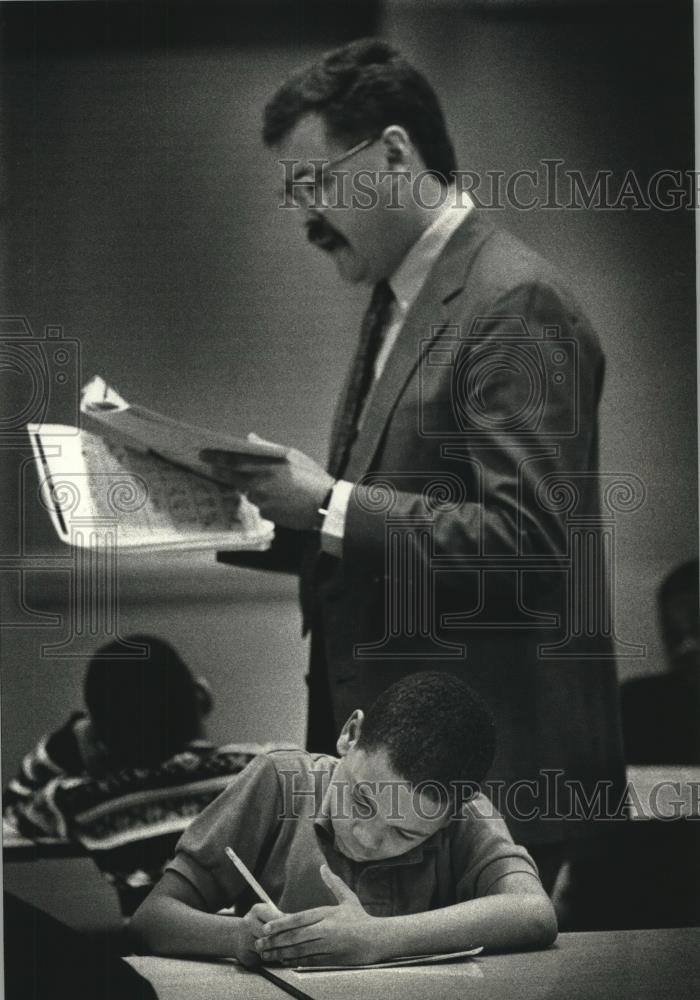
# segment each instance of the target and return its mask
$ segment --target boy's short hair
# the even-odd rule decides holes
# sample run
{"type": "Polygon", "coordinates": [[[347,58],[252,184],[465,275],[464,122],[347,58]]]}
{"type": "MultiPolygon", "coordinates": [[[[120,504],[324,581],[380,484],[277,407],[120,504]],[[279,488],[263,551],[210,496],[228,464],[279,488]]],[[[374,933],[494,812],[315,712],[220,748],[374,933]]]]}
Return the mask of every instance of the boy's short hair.
{"type": "Polygon", "coordinates": [[[366,139],[379,137],[385,127],[393,124],[404,127],[421,156],[427,170],[447,184],[456,169],[456,159],[441,107],[434,91],[424,76],[406,61],[399,52],[380,39],[367,37],[326,53],[319,61],[301,70],[282,85],[267,105],[264,112],[263,138],[267,145],[276,145],[309,113],[321,114],[331,136],[351,146],[366,139]]]}
{"type": "Polygon", "coordinates": [[[114,642],[100,648],[88,665],[84,683],[85,702],[97,737],[105,747],[112,765],[123,767],[152,766],[170,757],[198,735],[200,722],[197,686],[187,666],[169,643],[151,635],[130,635],[126,641],[148,646],[148,654],[143,658],[130,657],[125,653],[123,644],[114,642]]]}
{"type": "Polygon", "coordinates": [[[426,671],[409,675],[394,684],[381,694],[366,713],[356,747],[368,750],[385,749],[395,771],[414,786],[427,783],[426,790],[438,785],[448,797],[466,798],[486,776],[495,755],[495,726],[492,714],[483,700],[461,679],[449,673],[426,671]]]}

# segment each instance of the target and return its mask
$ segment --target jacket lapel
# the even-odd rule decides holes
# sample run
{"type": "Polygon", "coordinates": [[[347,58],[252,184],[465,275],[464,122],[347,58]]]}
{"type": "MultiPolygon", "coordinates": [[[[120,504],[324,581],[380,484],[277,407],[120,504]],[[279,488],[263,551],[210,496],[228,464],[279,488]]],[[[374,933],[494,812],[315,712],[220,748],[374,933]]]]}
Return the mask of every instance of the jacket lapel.
{"type": "Polygon", "coordinates": [[[453,314],[452,301],[463,288],[471,265],[479,247],[494,229],[493,223],[473,209],[451,238],[432,269],[420,292],[409,311],[381,376],[368,397],[362,419],[362,427],[351,449],[348,462],[342,478],[356,483],[369,469],[393,412],[402,393],[429,344],[451,322],[453,314]]]}

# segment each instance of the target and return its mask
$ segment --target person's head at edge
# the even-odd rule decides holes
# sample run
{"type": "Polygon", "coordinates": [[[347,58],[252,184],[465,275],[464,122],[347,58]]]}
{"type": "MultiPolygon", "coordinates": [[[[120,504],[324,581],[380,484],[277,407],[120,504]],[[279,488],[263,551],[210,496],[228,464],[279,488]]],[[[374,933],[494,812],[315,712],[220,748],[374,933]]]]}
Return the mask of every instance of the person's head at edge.
{"type": "Polygon", "coordinates": [[[365,714],[359,709],[352,713],[342,729],[337,746],[340,757],[329,791],[330,814],[338,848],[353,860],[362,861],[398,856],[411,850],[446,825],[464,800],[470,798],[488,773],[495,753],[495,727],[492,714],[481,698],[458,677],[444,672],[425,671],[406,676],[383,692],[365,714]]]}
{"type": "MultiPolygon", "coordinates": [[[[297,180],[321,177],[313,162],[342,160],[337,169],[361,182],[365,194],[353,199],[353,184],[335,190],[335,197],[327,197],[317,189],[311,204],[304,198],[299,209],[310,242],[332,256],[342,278],[352,282],[374,283],[390,276],[423,230],[430,224],[435,205],[443,202],[457,163],[439,101],[428,81],[393,48],[379,39],[362,39],[331,51],[284,83],[264,109],[263,141],[277,152],[279,161],[295,164],[284,169],[297,180]],[[388,177],[388,173],[407,176],[407,183],[388,177]],[[359,145],[357,151],[345,159],[345,155],[359,145]],[[421,184],[411,183],[418,176],[421,184]]],[[[328,180],[338,175],[334,170],[323,174],[328,180]]]]}
{"type": "Polygon", "coordinates": [[[98,649],[89,663],[84,680],[84,696],[92,727],[92,735],[104,752],[105,761],[109,767],[149,767],[161,762],[184,748],[189,741],[203,736],[203,720],[212,708],[212,698],[207,682],[202,678],[195,679],[182,659],[168,642],[149,635],[138,634],[127,637],[127,643],[147,646],[147,655],[140,657],[126,653],[124,644],[115,641],[98,649]]]}
{"type": "Polygon", "coordinates": [[[668,660],[671,667],[697,667],[700,660],[700,655],[699,568],[698,559],[693,559],[674,568],[663,581],[659,589],[658,598],[662,632],[668,660]]]}

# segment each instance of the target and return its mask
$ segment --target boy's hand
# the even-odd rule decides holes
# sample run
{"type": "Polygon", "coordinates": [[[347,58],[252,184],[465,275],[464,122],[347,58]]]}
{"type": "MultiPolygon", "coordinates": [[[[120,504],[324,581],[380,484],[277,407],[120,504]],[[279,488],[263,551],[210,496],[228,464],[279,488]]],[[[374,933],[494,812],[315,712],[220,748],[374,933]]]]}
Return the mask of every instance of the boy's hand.
{"type": "Polygon", "coordinates": [[[376,920],[365,911],[356,894],[324,864],[320,869],[322,879],[338,900],[338,905],[322,906],[268,921],[255,945],[264,963],[278,961],[284,964],[307,965],[343,964],[347,965],[366,964],[375,961],[374,935],[376,920]]]}
{"type": "Polygon", "coordinates": [[[250,967],[260,963],[260,956],[256,948],[256,941],[262,936],[264,924],[276,918],[283,919],[281,912],[278,908],[267,903],[260,902],[253,905],[246,915],[241,919],[238,925],[238,936],[235,956],[245,967],[250,967]]]}

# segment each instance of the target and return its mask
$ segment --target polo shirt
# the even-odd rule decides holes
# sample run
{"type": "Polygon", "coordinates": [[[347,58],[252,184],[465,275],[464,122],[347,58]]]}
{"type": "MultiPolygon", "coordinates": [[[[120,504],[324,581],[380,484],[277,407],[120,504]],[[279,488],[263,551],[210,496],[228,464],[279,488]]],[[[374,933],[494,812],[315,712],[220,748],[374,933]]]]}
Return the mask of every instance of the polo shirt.
{"type": "Polygon", "coordinates": [[[281,910],[288,913],[337,902],[318,872],[324,861],[357,895],[365,910],[373,916],[395,916],[427,911],[482,896],[504,875],[521,871],[540,881],[535,863],[524,848],[514,843],[503,819],[484,795],[476,794],[448,824],[419,845],[398,857],[357,863],[336,850],[330,817],[323,812],[323,797],[338,762],[337,757],[286,750],[259,754],[191,824],[178,842],[174,859],[165,867],[186,879],[199,893],[210,912],[235,905],[238,913],[245,913],[257,899],[225,854],[225,846],[232,846],[281,910]]]}

